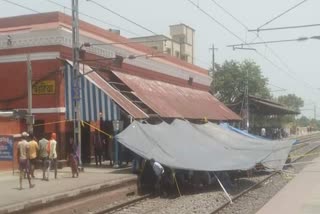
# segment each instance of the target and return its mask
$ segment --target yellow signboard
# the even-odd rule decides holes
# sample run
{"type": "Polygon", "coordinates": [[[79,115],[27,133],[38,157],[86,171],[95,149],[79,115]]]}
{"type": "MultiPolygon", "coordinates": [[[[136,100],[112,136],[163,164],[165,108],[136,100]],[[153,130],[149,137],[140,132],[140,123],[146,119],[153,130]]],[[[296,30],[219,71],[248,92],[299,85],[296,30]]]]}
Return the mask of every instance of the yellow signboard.
{"type": "Polygon", "coordinates": [[[33,83],[32,89],[32,93],[35,95],[46,95],[55,94],[55,80],[45,80],[35,83],[37,84],[33,83]]]}

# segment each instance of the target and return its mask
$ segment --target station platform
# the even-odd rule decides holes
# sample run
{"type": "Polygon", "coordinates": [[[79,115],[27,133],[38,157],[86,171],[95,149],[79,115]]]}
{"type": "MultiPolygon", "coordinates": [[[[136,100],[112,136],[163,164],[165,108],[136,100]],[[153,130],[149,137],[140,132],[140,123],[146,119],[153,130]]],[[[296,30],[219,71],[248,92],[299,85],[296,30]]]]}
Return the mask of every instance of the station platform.
{"type": "Polygon", "coordinates": [[[288,213],[293,214],[320,214],[320,157],[315,159],[314,159],[312,163],[307,166],[301,171],[281,190],[266,204],[255,214],[271,214],[269,213],[278,214],[288,213]]]}
{"type": "Polygon", "coordinates": [[[137,176],[131,173],[130,168],[124,168],[116,169],[104,167],[100,168],[92,166],[84,168],[84,172],[80,173],[78,178],[72,178],[71,170],[69,166],[58,170],[58,178],[54,179],[53,171],[50,172],[50,181],[46,181],[42,180],[42,170],[35,170],[35,178],[31,180],[36,186],[30,190],[27,179],[23,179],[23,190],[19,190],[19,172],[6,171],[0,172],[0,214],[5,213],[12,213],[43,206],[54,203],[54,202],[65,201],[86,195],[97,192],[113,190],[119,188],[136,184],[137,176]]]}

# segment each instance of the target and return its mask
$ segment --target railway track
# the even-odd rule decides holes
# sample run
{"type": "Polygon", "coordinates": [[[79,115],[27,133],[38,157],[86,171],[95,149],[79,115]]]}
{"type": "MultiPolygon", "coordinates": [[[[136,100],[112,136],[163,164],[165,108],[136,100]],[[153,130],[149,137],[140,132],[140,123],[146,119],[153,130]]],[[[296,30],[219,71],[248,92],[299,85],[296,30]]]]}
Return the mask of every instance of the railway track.
{"type": "MultiPolygon", "coordinates": [[[[165,199],[157,197],[150,195],[144,195],[146,196],[137,197],[131,200],[121,203],[114,205],[110,205],[107,207],[98,209],[93,212],[89,212],[92,214],[117,213],[123,214],[134,213],[167,213],[165,212],[160,212],[165,208],[179,204],[180,197],[172,199],[165,199]]],[[[292,160],[293,163],[299,161],[305,157],[304,155],[312,154],[315,150],[319,149],[319,145],[314,144],[315,141],[319,140],[320,133],[313,135],[299,138],[300,143],[295,146],[292,151],[294,154],[298,154],[300,150],[300,156],[292,160]]],[[[232,200],[234,204],[240,198],[263,184],[279,173],[280,172],[275,172],[268,175],[259,177],[259,180],[256,179],[253,185],[251,185],[233,196],[232,200]]],[[[215,200],[218,201],[217,206],[206,212],[214,214],[222,212],[230,205],[230,201],[224,197],[221,191],[220,194],[214,193],[212,197],[215,195],[219,196],[219,200],[213,198],[209,199],[213,201],[215,200]]],[[[190,205],[190,210],[196,210],[191,206],[190,205]]],[[[179,211],[179,208],[176,209],[179,211]]]]}
{"type": "MultiPolygon", "coordinates": [[[[304,143],[304,146],[298,148],[294,148],[293,150],[295,153],[299,150],[309,146],[309,147],[305,153],[304,151],[304,155],[300,155],[300,156],[291,161],[291,163],[295,163],[305,158],[306,155],[311,154],[316,150],[320,148],[320,145],[309,145],[305,143],[308,142],[315,140],[320,140],[319,138],[319,134],[317,134],[315,135],[309,136],[301,139],[300,143],[304,143]]],[[[279,173],[280,172],[274,172],[264,179],[252,186],[240,193],[232,198],[233,203],[234,202],[238,199],[243,196],[247,193],[259,186],[279,173]]],[[[229,201],[227,201],[219,207],[211,212],[210,214],[216,214],[220,212],[224,209],[229,205],[232,203],[229,201]]]]}

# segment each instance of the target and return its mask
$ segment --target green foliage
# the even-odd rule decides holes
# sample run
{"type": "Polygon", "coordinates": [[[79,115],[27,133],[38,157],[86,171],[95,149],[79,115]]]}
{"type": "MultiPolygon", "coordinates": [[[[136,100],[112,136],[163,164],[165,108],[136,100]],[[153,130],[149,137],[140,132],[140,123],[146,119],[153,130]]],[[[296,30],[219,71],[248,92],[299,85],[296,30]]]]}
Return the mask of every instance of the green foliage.
{"type": "Polygon", "coordinates": [[[309,126],[310,122],[310,120],[305,116],[303,116],[298,119],[296,121],[297,126],[304,127],[309,126]]]}
{"type": "Polygon", "coordinates": [[[268,79],[262,75],[260,67],[253,61],[245,60],[242,62],[232,61],[225,61],[221,66],[217,66],[217,70],[214,74],[214,80],[211,85],[211,89],[220,101],[229,104],[234,102],[243,95],[246,85],[248,79],[249,93],[251,95],[256,96],[264,98],[270,98],[270,92],[267,87],[268,79]]]}
{"type": "Polygon", "coordinates": [[[287,95],[279,96],[278,98],[278,102],[294,110],[299,111],[301,107],[305,106],[304,105],[304,102],[302,98],[299,97],[294,94],[289,94],[287,95]]]}

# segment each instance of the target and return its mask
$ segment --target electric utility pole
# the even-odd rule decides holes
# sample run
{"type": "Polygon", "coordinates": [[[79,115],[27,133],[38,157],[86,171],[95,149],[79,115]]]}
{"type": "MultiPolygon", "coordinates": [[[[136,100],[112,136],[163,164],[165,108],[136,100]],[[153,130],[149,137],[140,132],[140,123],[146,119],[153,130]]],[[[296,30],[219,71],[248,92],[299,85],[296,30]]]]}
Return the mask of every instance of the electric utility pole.
{"type": "Polygon", "coordinates": [[[213,43],[211,48],[208,49],[212,51],[212,78],[215,72],[215,51],[218,49],[216,48],[215,47],[213,43]]]}
{"type": "Polygon", "coordinates": [[[28,111],[26,117],[27,129],[28,133],[33,134],[33,121],[34,123],[32,112],[32,67],[30,59],[30,55],[28,53],[27,56],[27,79],[28,97],[28,111]]]}
{"type": "Polygon", "coordinates": [[[248,69],[246,72],[246,80],[245,95],[245,108],[246,112],[245,123],[246,130],[249,132],[249,78],[248,69]]]}
{"type": "Polygon", "coordinates": [[[81,153],[81,136],[80,115],[80,98],[81,100],[80,92],[79,63],[79,48],[80,50],[79,43],[79,21],[78,0],[72,0],[72,46],[73,52],[72,56],[73,66],[73,89],[74,117],[74,143],[78,143],[79,153],[79,161],[80,167],[82,166],[81,153]]]}

